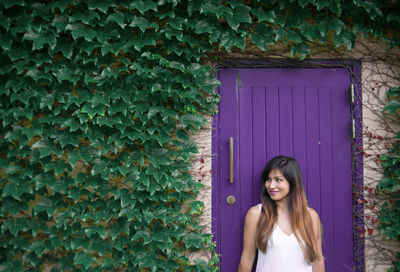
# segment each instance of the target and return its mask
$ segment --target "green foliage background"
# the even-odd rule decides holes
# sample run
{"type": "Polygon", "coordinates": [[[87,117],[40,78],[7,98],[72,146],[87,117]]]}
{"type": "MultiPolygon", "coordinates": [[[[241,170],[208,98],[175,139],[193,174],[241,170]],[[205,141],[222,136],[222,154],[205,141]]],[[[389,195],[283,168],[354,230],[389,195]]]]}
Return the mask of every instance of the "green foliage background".
{"type": "Polygon", "coordinates": [[[45,264],[56,264],[52,271],[210,271],[217,270],[218,261],[215,255],[208,261],[190,262],[187,256],[189,252],[207,249],[212,250],[211,235],[203,232],[199,223],[202,205],[196,198],[201,185],[190,176],[190,156],[198,150],[188,137],[205,123],[204,115],[215,113],[218,99],[214,89],[219,85],[208,54],[229,51],[234,47],[244,49],[247,41],[266,51],[268,44],[281,43],[289,47],[293,57],[304,58],[309,55],[311,42],[329,43],[351,49],[358,34],[381,37],[392,46],[398,46],[400,18],[397,1],[297,0],[263,1],[219,0],[195,1],[161,0],[157,1],[69,0],[52,1],[0,0],[0,120],[0,190],[1,194],[0,223],[0,271],[41,271],[45,264]]]}
{"type": "MultiPolygon", "coordinates": [[[[387,238],[400,242],[400,132],[396,132],[398,134],[394,137],[394,141],[387,154],[382,155],[380,159],[382,163],[384,177],[379,182],[377,186],[378,192],[386,196],[386,200],[383,204],[378,218],[380,222],[380,229],[387,238]]],[[[397,124],[400,122],[400,87],[395,88],[390,88],[387,93],[388,98],[388,102],[383,110],[385,112],[394,118],[397,124]]],[[[393,268],[388,271],[395,272],[400,271],[400,252],[399,252],[393,268]]]]}

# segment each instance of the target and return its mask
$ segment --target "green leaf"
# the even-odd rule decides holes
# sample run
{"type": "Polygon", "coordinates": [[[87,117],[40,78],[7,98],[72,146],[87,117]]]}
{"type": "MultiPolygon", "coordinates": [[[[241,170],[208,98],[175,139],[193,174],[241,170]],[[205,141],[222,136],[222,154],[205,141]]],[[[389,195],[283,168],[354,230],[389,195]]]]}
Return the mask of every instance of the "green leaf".
{"type": "Polygon", "coordinates": [[[196,79],[196,84],[201,88],[209,92],[213,92],[216,87],[221,85],[221,84],[216,78],[212,77],[200,77],[196,79]]]}
{"type": "Polygon", "coordinates": [[[156,268],[154,256],[153,256],[146,254],[141,254],[136,257],[136,260],[140,269],[147,268],[151,268],[149,269],[153,272],[155,272],[157,268],[156,268]]]}
{"type": "Polygon", "coordinates": [[[119,234],[123,232],[129,235],[129,222],[128,222],[126,217],[121,217],[123,218],[118,218],[118,221],[112,225],[109,229],[109,234],[112,240],[116,240],[114,239],[117,238],[119,234]]]}
{"type": "MultiPolygon", "coordinates": [[[[82,12],[80,11],[79,11],[69,14],[69,23],[81,22],[82,23],[85,25],[93,25],[94,22],[98,22],[101,18],[99,13],[97,12],[89,11],[89,10],[85,8],[82,12]]],[[[101,25],[105,26],[102,24],[101,24],[101,25]]]]}
{"type": "Polygon", "coordinates": [[[386,111],[390,113],[391,114],[395,114],[400,108],[400,101],[396,100],[394,100],[389,102],[384,106],[383,111],[386,111]]]}
{"type": "Polygon", "coordinates": [[[237,30],[239,27],[241,23],[249,23],[249,25],[252,21],[250,14],[250,10],[251,10],[248,6],[242,5],[237,7],[233,9],[233,15],[226,14],[226,19],[229,25],[232,29],[237,30]]]}
{"type": "Polygon", "coordinates": [[[56,45],[56,37],[53,33],[49,32],[45,33],[47,34],[41,33],[37,33],[31,30],[28,30],[24,35],[22,40],[28,40],[33,41],[33,45],[32,49],[34,50],[41,49],[43,48],[45,44],[48,44],[50,48],[54,49],[56,45]]]}
{"type": "Polygon", "coordinates": [[[202,234],[195,233],[191,233],[187,235],[186,235],[184,239],[184,241],[187,247],[190,248],[195,248],[197,249],[202,248],[204,243],[204,239],[202,234]]]}
{"type": "Polygon", "coordinates": [[[21,6],[25,6],[25,4],[26,4],[24,0],[5,0],[1,1],[1,5],[2,3],[6,9],[7,9],[15,5],[21,6]]]}
{"type": "Polygon", "coordinates": [[[40,154],[39,159],[43,158],[50,155],[51,153],[55,151],[55,148],[53,144],[48,140],[41,140],[32,145],[32,148],[37,149],[38,149],[40,154]]]}
{"type": "Polygon", "coordinates": [[[207,20],[200,20],[198,21],[197,21],[195,26],[194,28],[194,32],[197,34],[206,33],[210,33],[216,28],[207,20]]]}
{"type": "Polygon", "coordinates": [[[132,46],[136,49],[134,50],[140,51],[143,47],[148,46],[155,46],[156,44],[155,39],[156,35],[152,32],[151,31],[147,31],[143,33],[138,34],[140,35],[135,36],[135,39],[131,39],[126,45],[127,47],[132,46]]]}
{"type": "Polygon", "coordinates": [[[133,199],[132,198],[131,192],[128,191],[130,190],[124,189],[122,191],[121,189],[120,195],[121,203],[121,207],[124,208],[127,206],[131,204],[134,204],[132,205],[133,207],[136,201],[133,199]]]}
{"type": "Polygon", "coordinates": [[[105,228],[103,226],[99,225],[97,226],[96,226],[85,228],[85,233],[90,237],[95,234],[97,234],[103,239],[105,239],[107,234],[107,232],[105,228]]]}
{"type": "Polygon", "coordinates": [[[0,47],[4,50],[10,51],[11,47],[13,40],[11,36],[12,35],[7,34],[2,36],[2,39],[0,39],[0,47]]]}
{"type": "Polygon", "coordinates": [[[267,50],[266,44],[272,44],[274,41],[274,34],[273,29],[264,24],[260,24],[255,27],[254,32],[251,36],[254,43],[261,49],[265,51],[267,50]]]}
{"type": "Polygon", "coordinates": [[[345,23],[341,20],[337,18],[333,18],[330,23],[330,28],[335,31],[338,36],[341,32],[343,28],[344,30],[346,27],[345,23]]]}
{"type": "Polygon", "coordinates": [[[316,27],[305,23],[303,23],[300,27],[300,33],[308,40],[312,42],[314,42],[318,37],[318,33],[316,27]]]}
{"type": "Polygon", "coordinates": [[[5,194],[4,195],[4,190],[3,193],[3,203],[1,209],[1,210],[5,212],[9,212],[13,215],[15,215],[21,211],[28,211],[28,206],[26,202],[17,200],[16,199],[7,197],[6,199],[5,195],[10,195],[8,194],[13,193],[15,192],[11,191],[13,192],[8,192],[5,194]]]}
{"type": "Polygon", "coordinates": [[[18,184],[11,183],[7,183],[5,187],[3,188],[2,197],[11,196],[15,199],[20,200],[21,200],[21,196],[23,193],[27,193],[30,194],[33,192],[32,187],[31,185],[25,182],[22,182],[18,184]]]}
{"type": "Polygon", "coordinates": [[[63,80],[68,81],[72,81],[72,73],[70,69],[66,68],[60,68],[60,69],[52,73],[58,78],[56,79],[60,82],[62,82],[63,80]]]}
{"type": "Polygon", "coordinates": [[[68,16],[64,15],[60,15],[62,16],[58,16],[54,17],[54,18],[51,25],[56,27],[58,33],[64,30],[68,24],[68,16]]]}
{"type": "Polygon", "coordinates": [[[74,250],[80,249],[87,250],[89,248],[90,240],[86,237],[84,238],[76,238],[71,240],[71,249],[74,250]]]}
{"type": "Polygon", "coordinates": [[[63,134],[58,136],[57,138],[60,142],[60,144],[63,149],[69,144],[73,146],[78,147],[79,143],[79,137],[80,136],[67,133],[65,133],[63,134]]]}
{"type": "Polygon", "coordinates": [[[275,34],[275,42],[277,42],[281,40],[283,41],[286,34],[286,32],[282,29],[276,29],[278,30],[274,30],[275,34]]]}
{"type": "Polygon", "coordinates": [[[84,253],[86,252],[79,251],[81,252],[77,252],[74,257],[74,260],[76,264],[82,264],[85,268],[87,270],[90,268],[93,262],[96,262],[96,258],[95,260],[92,255],[88,254],[84,253]]]}
{"type": "Polygon", "coordinates": [[[256,9],[251,10],[252,14],[255,15],[258,20],[258,26],[263,25],[265,24],[259,24],[264,21],[272,23],[275,23],[276,17],[275,11],[274,10],[270,10],[266,11],[262,9],[264,8],[259,7],[256,11],[256,9]]]}
{"type": "Polygon", "coordinates": [[[25,270],[21,262],[22,261],[16,260],[11,261],[7,261],[3,263],[0,264],[0,271],[3,272],[24,272],[25,270]]]}
{"type": "Polygon", "coordinates": [[[13,219],[11,218],[7,218],[6,220],[2,222],[1,227],[1,232],[4,233],[8,230],[14,236],[15,236],[21,231],[25,231],[27,225],[26,224],[26,219],[22,218],[13,219]]]}
{"type": "Polygon", "coordinates": [[[355,37],[353,33],[346,29],[344,29],[339,33],[341,34],[335,34],[334,37],[334,42],[336,47],[341,46],[339,45],[344,44],[347,50],[351,50],[353,48],[355,41],[355,37]]]}
{"type": "Polygon", "coordinates": [[[89,10],[96,10],[96,9],[104,13],[104,14],[108,14],[107,13],[109,7],[110,1],[104,0],[88,0],[87,3],[89,10]]]}
{"type": "Polygon", "coordinates": [[[124,20],[125,18],[124,13],[120,12],[116,12],[111,14],[110,14],[107,19],[107,21],[115,22],[116,23],[123,29],[125,28],[126,24],[125,22],[124,24],[124,20]]]}
{"type": "Polygon", "coordinates": [[[142,14],[149,10],[152,10],[157,11],[157,3],[156,3],[152,1],[140,1],[136,0],[129,3],[130,10],[131,9],[136,9],[142,14]]]}
{"type": "Polygon", "coordinates": [[[36,255],[39,256],[44,252],[45,248],[42,242],[38,240],[37,240],[33,242],[30,247],[30,251],[35,252],[36,255]]]}
{"type": "Polygon", "coordinates": [[[393,21],[399,23],[400,23],[400,15],[398,13],[392,12],[388,14],[387,17],[387,22],[393,21]]]}
{"type": "Polygon", "coordinates": [[[235,18],[236,22],[242,23],[243,22],[250,23],[248,24],[252,23],[252,20],[249,12],[251,11],[250,7],[244,5],[240,5],[240,6],[235,7],[233,11],[233,14],[235,18]]]}
{"type": "Polygon", "coordinates": [[[300,0],[298,1],[301,7],[303,8],[309,4],[309,3],[313,3],[313,1],[311,0],[300,0]]]}
{"type": "Polygon", "coordinates": [[[79,38],[82,37],[86,40],[88,41],[92,41],[95,37],[96,36],[96,32],[91,28],[88,26],[83,25],[83,24],[76,23],[74,24],[68,24],[65,28],[65,30],[69,30],[70,31],[72,36],[75,41],[79,38]]]}
{"type": "Polygon", "coordinates": [[[89,147],[80,147],[80,149],[76,150],[71,150],[69,153],[69,162],[72,168],[78,160],[81,160],[86,163],[86,164],[90,162],[96,153],[95,149],[93,149],[89,147]]]}
{"type": "Polygon", "coordinates": [[[300,34],[295,31],[289,31],[287,35],[287,40],[288,42],[291,41],[298,43],[304,42],[303,41],[300,34]]]}
{"type": "MultiPolygon", "coordinates": [[[[96,239],[98,240],[93,241],[90,247],[90,251],[95,253],[102,257],[103,257],[108,253],[106,252],[110,252],[111,243],[109,241],[105,241],[100,239],[96,239]]],[[[103,265],[102,267],[104,267],[103,265]]]]}
{"type": "Polygon", "coordinates": [[[189,125],[193,126],[197,128],[200,128],[205,122],[205,121],[204,117],[200,116],[198,116],[190,114],[184,114],[180,119],[182,122],[184,127],[188,127],[189,125]]]}
{"type": "Polygon", "coordinates": [[[93,107],[94,106],[90,103],[85,103],[81,111],[81,112],[86,113],[87,113],[90,119],[94,119],[92,118],[97,115],[104,116],[105,114],[105,109],[103,104],[99,104],[93,107]]]}
{"type": "Polygon", "coordinates": [[[62,0],[55,2],[51,2],[47,4],[50,8],[53,13],[56,8],[60,9],[61,12],[64,13],[64,11],[67,7],[67,5],[76,4],[75,1],[67,0],[62,0]]]}
{"type": "Polygon", "coordinates": [[[68,196],[76,201],[79,199],[80,195],[80,190],[76,187],[74,187],[70,189],[68,196]]]}
{"type": "Polygon", "coordinates": [[[110,172],[110,168],[109,161],[104,159],[97,158],[93,160],[93,163],[94,165],[92,169],[92,174],[95,175],[99,174],[103,176],[108,176],[108,175],[110,172]]]}
{"type": "Polygon", "coordinates": [[[191,2],[188,6],[188,11],[190,14],[193,13],[194,8],[196,8],[202,14],[209,14],[218,18],[224,15],[224,13],[227,13],[231,15],[233,14],[233,12],[231,8],[218,4],[220,3],[215,3],[204,1],[198,3],[201,4],[200,9],[199,6],[195,7],[195,5],[196,4],[191,2]]]}
{"type": "Polygon", "coordinates": [[[54,203],[53,202],[50,198],[46,197],[43,197],[36,205],[33,210],[33,213],[36,215],[42,211],[46,211],[48,215],[52,215],[54,211],[55,210],[53,209],[58,207],[54,207],[54,203]]]}
{"type": "Polygon", "coordinates": [[[290,52],[291,56],[294,57],[295,57],[296,53],[300,54],[300,59],[302,59],[303,60],[306,56],[311,55],[311,49],[309,45],[304,43],[300,43],[302,44],[295,44],[291,45],[290,52]]]}
{"type": "Polygon", "coordinates": [[[142,32],[146,32],[145,31],[149,24],[149,22],[146,18],[142,17],[139,17],[135,16],[132,21],[132,22],[128,25],[134,27],[138,27],[142,32]]]}
{"type": "Polygon", "coordinates": [[[45,173],[43,172],[34,177],[34,182],[36,182],[36,186],[35,187],[36,191],[37,191],[44,187],[48,184],[53,184],[55,181],[54,175],[53,175],[49,173],[45,173]]]}
{"type": "Polygon", "coordinates": [[[126,245],[130,242],[129,241],[127,238],[123,237],[119,237],[119,238],[115,240],[113,244],[113,248],[115,248],[120,251],[122,251],[124,249],[125,245],[126,245]]]}
{"type": "Polygon", "coordinates": [[[329,19],[327,16],[319,16],[321,17],[317,17],[317,30],[318,30],[320,34],[323,39],[327,37],[328,32],[330,28],[330,24],[329,19]]]}
{"type": "Polygon", "coordinates": [[[389,99],[393,99],[394,98],[399,99],[400,97],[400,87],[395,87],[397,88],[389,88],[388,92],[387,90],[387,95],[389,99]]]}

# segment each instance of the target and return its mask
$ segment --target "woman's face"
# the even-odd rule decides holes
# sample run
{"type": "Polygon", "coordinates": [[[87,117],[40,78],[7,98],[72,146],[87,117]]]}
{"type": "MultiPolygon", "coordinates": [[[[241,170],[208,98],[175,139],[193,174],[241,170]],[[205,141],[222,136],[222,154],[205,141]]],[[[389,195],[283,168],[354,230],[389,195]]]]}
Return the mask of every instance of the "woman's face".
{"type": "Polygon", "coordinates": [[[277,202],[282,200],[286,198],[290,191],[290,185],[289,183],[283,175],[280,170],[276,169],[272,169],[269,173],[266,181],[265,182],[265,187],[271,199],[277,202]]]}

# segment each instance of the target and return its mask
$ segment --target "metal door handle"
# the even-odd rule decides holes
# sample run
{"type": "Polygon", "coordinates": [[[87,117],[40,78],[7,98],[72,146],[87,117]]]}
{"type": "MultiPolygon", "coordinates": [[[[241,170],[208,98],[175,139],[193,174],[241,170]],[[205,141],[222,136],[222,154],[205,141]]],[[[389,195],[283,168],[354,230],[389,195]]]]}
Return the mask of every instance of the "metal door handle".
{"type": "Polygon", "coordinates": [[[229,182],[232,183],[233,183],[234,179],[233,164],[233,137],[230,137],[229,140],[229,166],[230,170],[229,172],[230,178],[229,182]]]}

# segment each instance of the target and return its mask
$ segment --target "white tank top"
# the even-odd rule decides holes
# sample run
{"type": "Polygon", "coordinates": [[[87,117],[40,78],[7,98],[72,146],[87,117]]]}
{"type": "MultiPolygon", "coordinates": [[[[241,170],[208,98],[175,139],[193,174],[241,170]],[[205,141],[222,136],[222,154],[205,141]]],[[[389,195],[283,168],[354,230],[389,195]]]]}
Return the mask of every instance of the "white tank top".
{"type": "MultiPolygon", "coordinates": [[[[258,250],[258,260],[256,270],[258,272],[312,272],[312,266],[308,265],[303,251],[294,234],[288,235],[281,230],[277,224],[275,224],[274,229],[269,239],[266,254],[258,250]]],[[[261,210],[263,204],[259,204],[260,210],[261,210]]]]}

